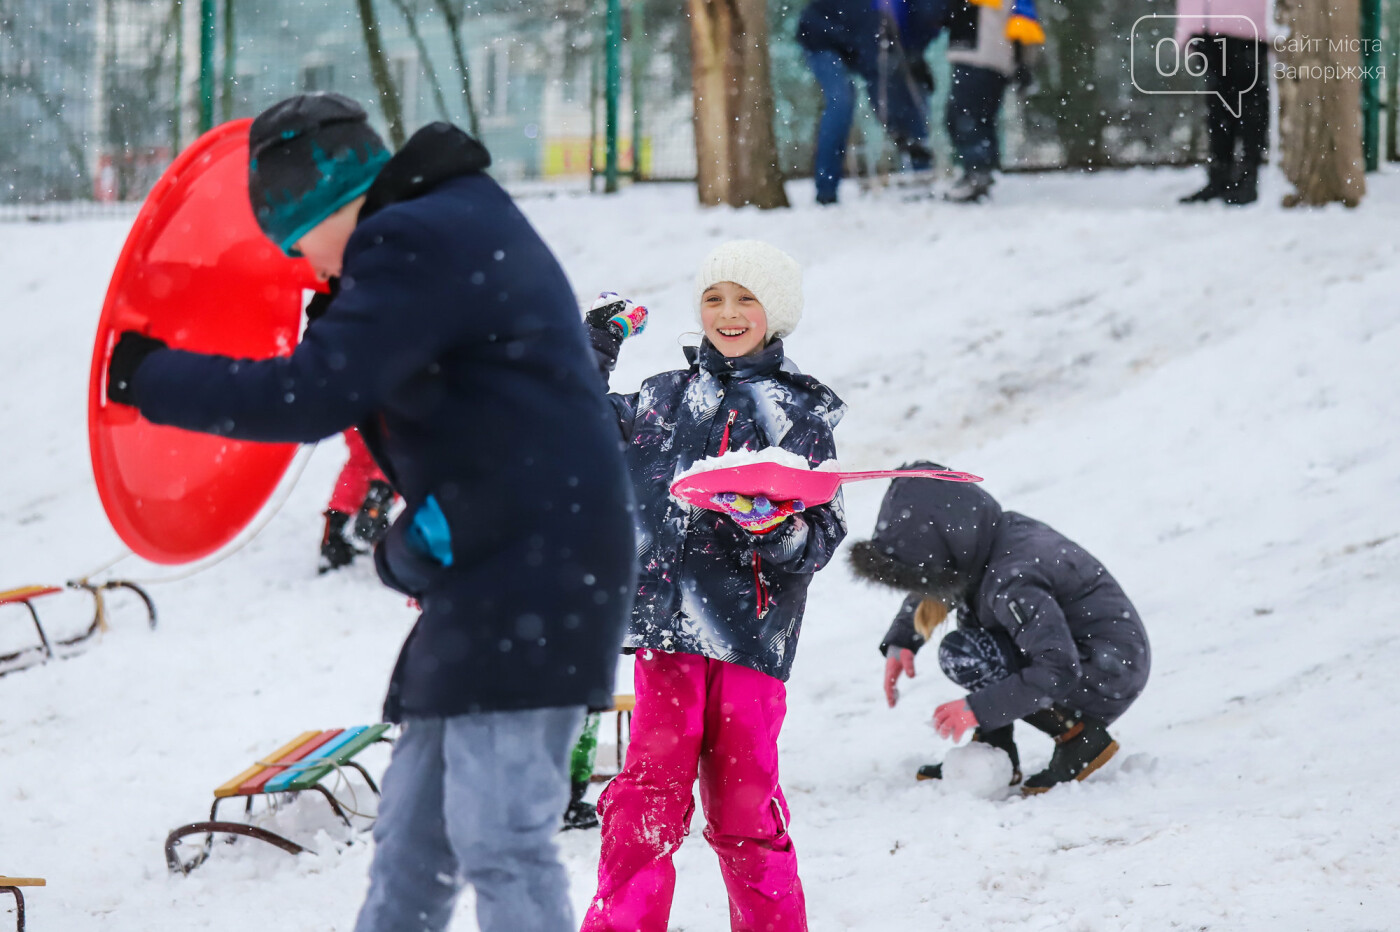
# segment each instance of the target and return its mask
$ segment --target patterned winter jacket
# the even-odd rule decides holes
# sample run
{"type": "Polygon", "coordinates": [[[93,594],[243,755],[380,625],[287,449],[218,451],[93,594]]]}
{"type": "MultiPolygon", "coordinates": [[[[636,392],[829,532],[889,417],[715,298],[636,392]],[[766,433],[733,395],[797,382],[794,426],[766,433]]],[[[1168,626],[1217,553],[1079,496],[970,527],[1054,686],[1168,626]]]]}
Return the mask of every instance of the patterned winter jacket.
{"type": "Polygon", "coordinates": [[[750,535],[721,513],[691,508],[671,499],[668,489],[675,476],[698,460],[732,450],[758,450],[772,445],[803,456],[814,466],[835,457],[833,430],[845,412],[845,404],[826,386],[786,365],[781,339],[754,356],[728,359],[707,343],[686,350],[690,368],[662,373],[647,379],[637,393],[609,395],[617,411],[637,500],[639,579],[633,619],[623,646],[689,653],[745,666],[786,681],[792,666],[811,575],[828,563],[847,530],[841,498],[796,515],[766,535],[750,535]]]}

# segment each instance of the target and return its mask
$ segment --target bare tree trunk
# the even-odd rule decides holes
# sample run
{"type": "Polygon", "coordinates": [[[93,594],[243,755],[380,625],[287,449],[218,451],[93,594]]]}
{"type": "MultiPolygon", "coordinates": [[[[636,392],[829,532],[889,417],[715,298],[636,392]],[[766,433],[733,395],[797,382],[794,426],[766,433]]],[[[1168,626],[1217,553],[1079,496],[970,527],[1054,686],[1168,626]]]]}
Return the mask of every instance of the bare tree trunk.
{"type": "Polygon", "coordinates": [[[1352,206],[1358,205],[1365,192],[1364,162],[1361,127],[1360,82],[1352,70],[1360,66],[1359,45],[1353,45],[1360,37],[1358,0],[1279,0],[1276,15],[1290,30],[1290,39],[1278,53],[1282,169],[1297,191],[1284,198],[1284,206],[1321,205],[1336,201],[1352,206]]]}
{"type": "Polygon", "coordinates": [[[706,205],[756,206],[766,209],[789,206],[784,190],[772,122],[774,111],[767,33],[767,12],[764,0],[689,0],[692,35],[692,79],[699,201],[706,205]]]}
{"type": "Polygon", "coordinates": [[[391,0],[404,18],[411,39],[414,43],[434,97],[434,101],[442,120],[450,122],[450,116],[436,70],[433,65],[426,44],[423,39],[416,20],[417,9],[409,6],[407,0],[391,0]]]}
{"type": "Polygon", "coordinates": [[[393,81],[379,35],[379,27],[372,0],[356,0],[372,79],[378,92],[382,111],[385,117],[392,145],[396,149],[401,148],[406,139],[399,96],[393,81]]]}
{"type": "Polygon", "coordinates": [[[458,66],[462,89],[462,93],[467,111],[470,135],[480,139],[479,123],[471,89],[470,74],[460,32],[460,16],[450,0],[437,0],[438,7],[442,12],[447,24],[454,55],[458,66]]]}

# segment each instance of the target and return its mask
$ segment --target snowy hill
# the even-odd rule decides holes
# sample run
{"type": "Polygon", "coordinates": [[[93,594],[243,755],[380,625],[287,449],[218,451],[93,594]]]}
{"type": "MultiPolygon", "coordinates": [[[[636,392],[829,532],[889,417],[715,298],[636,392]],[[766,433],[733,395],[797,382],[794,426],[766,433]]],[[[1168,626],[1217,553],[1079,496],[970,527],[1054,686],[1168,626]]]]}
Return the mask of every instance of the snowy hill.
{"type": "MultiPolygon", "coordinates": [[[[698,211],[686,186],[633,189],[616,198],[536,198],[523,205],[562,259],[582,302],[604,288],[625,292],[653,309],[649,330],[626,347],[614,388],[679,364],[681,334],[695,329],[689,281],[703,253],[723,238],[769,238],[807,264],[807,314],[788,351],[851,404],[837,438],[844,465],[873,468],[925,456],[979,473],[1004,505],[1049,522],[1102,559],[1138,604],[1154,644],[1150,688],[1114,730],[1124,750],[1091,780],[1032,799],[989,799],[911,777],[947,749],[926,724],[934,706],[958,694],[927,653],[896,711],[885,709],[877,644],[899,600],[856,584],[840,563],[817,577],[790,688],[782,767],[814,930],[1380,930],[1400,916],[1400,787],[1393,736],[1400,654],[1400,367],[1400,177],[1372,177],[1373,194],[1357,212],[1176,207],[1195,174],[1135,173],[1006,178],[986,209],[876,197],[821,211],[799,185],[792,212],[698,211]]],[[[342,835],[312,799],[278,815],[278,825],[322,852],[297,859],[249,842],[223,848],[190,878],[168,876],[160,849],[167,830],[207,813],[210,789],[299,731],[374,720],[411,611],[362,565],[329,579],[314,577],[320,512],[344,453],[338,439],[321,444],[283,508],[247,548],[195,577],[150,586],[162,613],[159,631],[145,631],[134,603],[117,601],[113,630],[80,657],[0,678],[0,874],[47,876],[50,886],[27,897],[34,930],[350,930],[364,889],[370,846],[336,847],[342,835]]],[[[121,551],[99,508],[87,464],[84,397],[91,333],[126,222],[0,226],[0,374],[0,588],[67,580],[121,551]]],[[[722,885],[698,824],[681,853],[673,928],[699,932],[729,928],[722,885]]],[[[579,915],[594,889],[597,833],[561,835],[579,915]]],[[[853,538],[868,537],[883,486],[870,483],[847,491],[853,538]]],[[[77,632],[88,608],[76,594],[41,604],[55,634],[77,632]]],[[[26,616],[0,608],[0,654],[27,642],[26,616]]],[[[1028,774],[1049,758],[1048,739],[1020,734],[1028,774]]],[[[126,561],[122,574],[157,581],[174,571],[126,561]]],[[[456,928],[474,928],[466,902],[456,928]]]]}

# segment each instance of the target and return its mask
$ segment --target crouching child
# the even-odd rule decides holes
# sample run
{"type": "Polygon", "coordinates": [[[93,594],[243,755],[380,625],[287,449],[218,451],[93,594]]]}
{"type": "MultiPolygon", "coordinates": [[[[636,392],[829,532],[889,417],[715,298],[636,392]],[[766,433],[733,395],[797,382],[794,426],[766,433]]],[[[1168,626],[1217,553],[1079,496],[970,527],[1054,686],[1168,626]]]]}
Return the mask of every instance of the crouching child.
{"type": "MultiPolygon", "coordinates": [[[[1045,523],[1002,508],[991,495],[977,485],[913,479],[894,480],[882,503],[873,538],[853,545],[850,561],[858,577],[909,593],[880,646],[886,658],[885,691],[890,707],[896,704],[899,675],[915,676],[913,657],[951,611],[957,613],[957,625],[938,645],[939,664],[948,678],[969,692],[966,698],[938,706],[933,721],[941,736],[959,740],[970,727],[975,740],[1006,750],[1013,765],[1012,785],[1022,781],[1013,727],[1018,719],[1055,739],[1050,765],[1024,782],[1023,794],[1043,793],[1059,783],[1084,779],[1111,759],[1119,746],[1107,730],[1141,694],[1150,673],[1150,649],[1144,625],[1126,594],[1098,560],[1045,523]]],[[[941,764],[920,767],[919,779],[941,779],[941,764]]]]}

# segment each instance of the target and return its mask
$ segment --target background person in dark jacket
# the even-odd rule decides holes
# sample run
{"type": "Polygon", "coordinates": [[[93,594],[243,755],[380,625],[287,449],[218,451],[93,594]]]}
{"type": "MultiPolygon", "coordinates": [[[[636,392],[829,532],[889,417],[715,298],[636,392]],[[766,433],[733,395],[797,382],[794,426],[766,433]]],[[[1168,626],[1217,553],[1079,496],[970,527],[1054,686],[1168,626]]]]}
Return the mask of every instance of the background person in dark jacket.
{"type": "MultiPolygon", "coordinates": [[[[916,626],[917,614],[936,621],[950,609],[958,612],[958,626],[939,645],[939,662],[947,676],[970,693],[966,699],[940,705],[934,719],[941,734],[959,739],[968,728],[976,728],[975,739],[1004,749],[1012,758],[1015,782],[1019,781],[1019,764],[1012,724],[1019,719],[1056,739],[1050,766],[1026,780],[1023,792],[1037,794],[1065,781],[1084,779],[1118,750],[1107,729],[1134,702],[1147,683],[1151,653],[1143,624],[1125,593],[1097,559],[1047,525],[1015,512],[1006,512],[978,485],[916,479],[894,480],[883,501],[873,539],[854,544],[850,560],[858,576],[910,593],[880,647],[887,657],[886,688],[888,702],[894,706],[898,674],[914,675],[913,656],[931,632],[929,623],[916,626]]],[[[942,777],[936,765],[920,769],[921,779],[942,777]]]]}
{"type": "Polygon", "coordinates": [[[928,97],[933,91],[933,78],[923,55],[940,30],[947,0],[812,0],[801,14],[796,38],[823,93],[824,104],[818,130],[814,171],[818,204],[836,203],[855,106],[854,76],[864,79],[874,110],[898,148],[907,153],[913,170],[928,170],[933,163],[929,143],[928,97]]]}
{"type": "Polygon", "coordinates": [[[423,605],[391,678],[385,716],[406,723],[384,782],[369,893],[357,926],[359,932],[444,929],[464,881],[475,886],[481,929],[573,931],[565,874],[552,844],[568,797],[568,756],[587,706],[607,708],[635,576],[629,488],[615,429],[567,280],[549,250],[503,190],[483,172],[490,159],[477,142],[446,123],[427,126],[391,159],[356,103],[337,95],[306,95],[278,103],[256,119],[250,134],[250,194],[263,232],[286,251],[299,250],[325,276],[340,275],[340,292],[290,357],[254,362],[171,350],[137,334],[126,334],[112,356],[109,396],[159,423],[249,440],[312,442],[355,424],[407,505],[374,554],[382,580],[423,605]]]}

